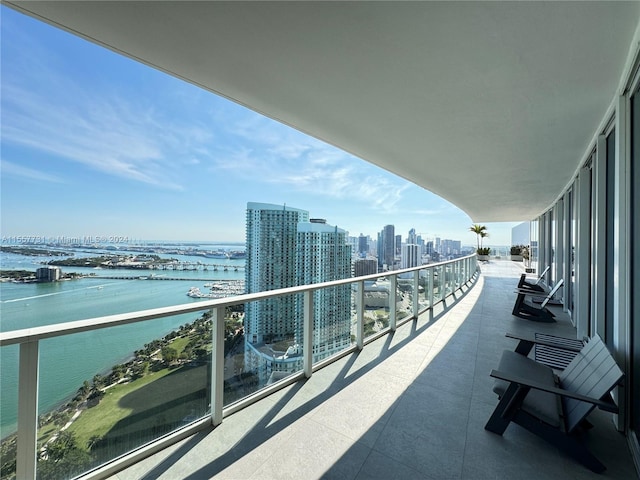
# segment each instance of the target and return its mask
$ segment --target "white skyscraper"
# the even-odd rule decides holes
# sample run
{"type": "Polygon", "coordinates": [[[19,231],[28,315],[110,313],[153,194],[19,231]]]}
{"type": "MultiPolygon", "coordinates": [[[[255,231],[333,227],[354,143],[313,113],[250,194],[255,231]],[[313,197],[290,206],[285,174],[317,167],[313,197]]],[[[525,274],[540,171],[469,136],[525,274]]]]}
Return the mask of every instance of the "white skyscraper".
{"type": "MultiPolygon", "coordinates": [[[[246,253],[245,288],[247,293],[252,293],[296,286],[296,248],[297,228],[298,222],[308,222],[310,214],[306,211],[280,205],[249,202],[247,206],[246,221],[246,253]]],[[[271,345],[284,341],[294,342],[297,321],[296,300],[292,295],[248,303],[245,306],[245,369],[256,372],[263,381],[271,374],[274,355],[271,345]]]]}
{"type": "Polygon", "coordinates": [[[401,268],[409,268],[414,267],[419,265],[420,256],[419,255],[419,249],[417,244],[406,244],[402,246],[401,268]]]}
{"type": "MultiPolygon", "coordinates": [[[[346,243],[346,232],[319,220],[309,221],[309,213],[304,210],[283,206],[250,202],[247,206],[246,243],[247,259],[245,276],[247,293],[252,293],[350,277],[351,249],[346,243]]],[[[301,368],[302,320],[302,296],[291,295],[245,304],[245,369],[256,373],[262,383],[274,379],[276,372],[290,373],[301,368]]],[[[328,356],[350,344],[350,315],[351,305],[350,286],[318,290],[314,295],[314,361],[328,356]]]]}
{"type": "MultiPolygon", "coordinates": [[[[345,231],[321,221],[312,219],[310,223],[298,223],[297,274],[299,284],[312,284],[351,277],[351,247],[346,244],[345,231]]],[[[313,362],[327,357],[349,346],[351,342],[350,326],[351,322],[351,285],[344,285],[317,290],[314,294],[313,362]]],[[[295,340],[302,344],[302,325],[300,324],[295,340]]]]}

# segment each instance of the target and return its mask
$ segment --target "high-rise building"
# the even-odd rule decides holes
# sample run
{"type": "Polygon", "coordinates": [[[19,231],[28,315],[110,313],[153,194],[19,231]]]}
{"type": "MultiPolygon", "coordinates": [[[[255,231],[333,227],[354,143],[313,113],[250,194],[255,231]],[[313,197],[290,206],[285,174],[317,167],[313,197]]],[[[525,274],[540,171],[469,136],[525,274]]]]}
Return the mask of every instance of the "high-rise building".
{"type": "Polygon", "coordinates": [[[432,241],[427,241],[425,245],[425,253],[428,255],[432,255],[434,252],[435,251],[434,246],[434,242],[432,241]]]}
{"type": "Polygon", "coordinates": [[[363,276],[377,273],[377,263],[376,259],[370,258],[372,259],[358,259],[354,261],[353,268],[353,276],[363,276]]]}
{"type": "Polygon", "coordinates": [[[407,244],[418,244],[418,237],[416,234],[415,228],[413,228],[409,230],[407,238],[407,244]]]}
{"type": "Polygon", "coordinates": [[[425,252],[425,240],[419,235],[417,235],[416,240],[417,245],[418,243],[419,249],[419,255],[422,256],[425,252]]]}
{"type": "MultiPolygon", "coordinates": [[[[346,232],[318,219],[309,221],[309,211],[283,206],[251,202],[247,204],[246,245],[247,254],[245,280],[247,293],[251,293],[351,277],[351,248],[346,242],[346,232]]],[[[292,295],[246,303],[245,308],[245,369],[256,373],[262,382],[267,382],[278,372],[286,374],[301,368],[302,362],[301,354],[303,305],[299,296],[292,295]]],[[[350,290],[348,286],[317,290],[314,295],[314,360],[326,357],[348,345],[350,341],[350,290]]]]}
{"type": "MultiPolygon", "coordinates": [[[[278,205],[251,202],[247,204],[246,221],[246,255],[245,284],[246,294],[294,286],[297,282],[295,257],[298,222],[309,222],[309,211],[278,205]]],[[[273,357],[271,349],[263,346],[285,341],[294,342],[297,321],[296,300],[292,295],[248,303],[245,306],[245,369],[256,372],[263,380],[271,373],[273,357]]]]}
{"type": "MultiPolygon", "coordinates": [[[[345,231],[321,221],[312,220],[308,223],[300,222],[297,227],[296,273],[299,285],[319,283],[351,277],[351,248],[345,243],[345,231]]],[[[351,286],[346,285],[324,288],[315,291],[313,305],[314,316],[313,335],[313,361],[315,362],[332,355],[349,346],[351,342],[351,286]]],[[[302,322],[298,322],[295,339],[296,345],[301,345],[303,341],[302,322]]],[[[298,312],[301,318],[303,305],[300,298],[298,312]]]]}
{"type": "Polygon", "coordinates": [[[460,255],[461,251],[461,241],[457,240],[445,239],[441,241],[440,248],[440,254],[448,258],[453,257],[460,255]]]}
{"type": "Polygon", "coordinates": [[[42,282],[54,282],[60,280],[61,276],[61,271],[60,267],[54,266],[48,266],[44,267],[36,269],[36,277],[37,281],[42,282]]]}
{"type": "Polygon", "coordinates": [[[421,263],[419,263],[420,258],[418,245],[414,244],[406,244],[402,246],[402,251],[401,264],[402,268],[409,268],[417,266],[421,263]]]}
{"type": "Polygon", "coordinates": [[[351,254],[353,258],[354,257],[358,255],[359,251],[359,237],[346,235],[346,244],[350,245],[351,250],[351,254]]]}
{"type": "Polygon", "coordinates": [[[378,261],[379,271],[383,271],[386,266],[386,270],[392,270],[394,265],[395,257],[395,229],[394,225],[386,225],[378,236],[378,261]]]}
{"type": "Polygon", "coordinates": [[[359,237],[358,250],[359,255],[363,256],[363,257],[367,255],[369,247],[368,242],[368,238],[361,233],[359,237]]]}

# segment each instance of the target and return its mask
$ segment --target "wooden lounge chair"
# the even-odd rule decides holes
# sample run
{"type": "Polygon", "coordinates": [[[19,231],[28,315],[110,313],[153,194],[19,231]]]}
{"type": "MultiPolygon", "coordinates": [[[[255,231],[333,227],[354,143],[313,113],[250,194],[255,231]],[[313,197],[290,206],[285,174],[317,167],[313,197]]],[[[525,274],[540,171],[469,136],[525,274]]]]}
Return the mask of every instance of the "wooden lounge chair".
{"type": "Polygon", "coordinates": [[[515,351],[504,350],[497,370],[493,370],[490,375],[496,379],[493,389],[501,399],[484,428],[501,436],[512,421],[544,439],[595,472],[602,473],[606,468],[586,447],[580,437],[588,423],[586,418],[595,407],[618,414],[618,408],[611,398],[611,390],[622,381],[624,375],[605,345],[599,337],[593,337],[577,354],[564,371],[556,376],[551,368],[515,351]]]}
{"type": "Polygon", "coordinates": [[[536,332],[533,339],[508,333],[504,336],[519,340],[515,351],[527,357],[532,349],[534,353],[534,360],[539,363],[546,365],[556,370],[564,370],[582,349],[589,339],[582,340],[563,337],[537,332],[536,332]]]}
{"type": "Polygon", "coordinates": [[[540,284],[543,279],[545,274],[549,271],[550,267],[548,265],[538,277],[537,281],[535,283],[531,283],[526,281],[526,273],[523,273],[520,278],[517,288],[520,289],[529,289],[541,293],[545,292],[545,288],[540,284]]]}
{"type": "Polygon", "coordinates": [[[560,279],[538,307],[527,301],[526,297],[532,295],[532,293],[525,290],[517,290],[517,295],[512,314],[521,318],[541,322],[555,322],[554,315],[546,306],[563,284],[563,279],[560,279]]]}

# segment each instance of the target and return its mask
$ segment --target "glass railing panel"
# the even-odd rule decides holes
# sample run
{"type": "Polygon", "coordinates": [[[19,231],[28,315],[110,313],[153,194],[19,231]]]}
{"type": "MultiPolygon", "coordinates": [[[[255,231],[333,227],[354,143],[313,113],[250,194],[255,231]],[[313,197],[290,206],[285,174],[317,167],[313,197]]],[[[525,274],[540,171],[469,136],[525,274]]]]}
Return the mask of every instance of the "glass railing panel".
{"type": "Polygon", "coordinates": [[[398,301],[396,308],[396,318],[397,322],[400,322],[407,317],[411,316],[413,311],[413,304],[414,302],[413,293],[414,275],[412,271],[411,273],[401,274],[397,280],[397,290],[396,297],[398,301]]]}
{"type": "Polygon", "coordinates": [[[444,264],[445,280],[445,297],[453,293],[454,287],[454,280],[452,264],[450,263],[445,265],[444,264]]]}
{"type": "Polygon", "coordinates": [[[40,425],[38,436],[40,455],[37,466],[38,478],[70,478],[155,440],[208,414],[210,405],[211,351],[211,313],[174,316],[43,340],[40,349],[40,390],[39,395],[40,425]]]}
{"type": "Polygon", "coordinates": [[[357,343],[357,332],[358,310],[357,297],[358,299],[358,282],[354,282],[350,284],[351,304],[350,317],[351,321],[350,326],[350,332],[351,346],[356,345],[357,343]]]}
{"type": "Polygon", "coordinates": [[[15,478],[16,465],[17,431],[18,389],[19,355],[19,345],[10,345],[0,348],[0,390],[1,394],[0,409],[1,433],[0,457],[2,466],[1,475],[2,479],[15,478]]]}
{"type": "Polygon", "coordinates": [[[441,279],[442,279],[441,271],[440,267],[433,267],[433,290],[434,304],[440,300],[442,293],[441,279]]]}
{"type": "Polygon", "coordinates": [[[418,295],[419,311],[423,310],[429,307],[429,298],[430,298],[428,290],[429,290],[429,269],[424,269],[419,271],[418,286],[418,295]]]}
{"type": "Polygon", "coordinates": [[[229,405],[259,390],[303,369],[303,294],[291,294],[243,304],[243,330],[231,349],[225,355],[224,405],[229,405]]]}
{"type": "Polygon", "coordinates": [[[352,332],[353,306],[352,286],[348,284],[323,288],[315,291],[313,295],[313,316],[314,320],[312,341],[313,349],[312,360],[314,364],[339,353],[350,347],[355,340],[355,331],[352,332]]]}
{"type": "MultiPolygon", "coordinates": [[[[387,277],[379,277],[376,281],[364,281],[364,338],[374,335],[383,330],[389,326],[389,315],[391,280],[387,277]]],[[[397,296],[395,300],[399,300],[397,296]]]]}

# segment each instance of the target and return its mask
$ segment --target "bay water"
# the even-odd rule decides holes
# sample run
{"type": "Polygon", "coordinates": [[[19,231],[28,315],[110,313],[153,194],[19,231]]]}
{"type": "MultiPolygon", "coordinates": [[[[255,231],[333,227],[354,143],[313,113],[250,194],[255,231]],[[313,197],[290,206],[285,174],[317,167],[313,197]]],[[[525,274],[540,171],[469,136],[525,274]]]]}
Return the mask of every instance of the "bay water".
{"type": "MultiPolygon", "coordinates": [[[[96,277],[48,283],[0,283],[0,332],[86,319],[103,316],[202,301],[186,295],[190,287],[197,286],[205,293],[204,283],[244,279],[244,260],[233,260],[183,255],[159,255],[166,258],[174,258],[182,262],[228,265],[228,271],[208,269],[168,271],[157,270],[97,269],[78,267],[62,267],[62,272],[93,273],[96,277]],[[115,276],[144,277],[153,273],[156,277],[164,276],[183,280],[106,279],[115,276]]],[[[133,352],[153,340],[162,337],[183,324],[193,322],[200,314],[194,313],[152,320],[139,323],[43,340],[40,344],[39,413],[50,411],[74,396],[85,380],[91,381],[94,375],[107,373],[113,365],[124,362],[132,356],[133,352]]],[[[0,348],[0,434],[2,438],[16,431],[19,347],[12,345],[0,348]]],[[[1,269],[22,269],[34,271],[44,262],[62,257],[30,257],[2,252],[0,258],[1,269]]],[[[84,256],[98,256],[101,252],[91,253],[76,253],[75,257],[84,256]]]]}

